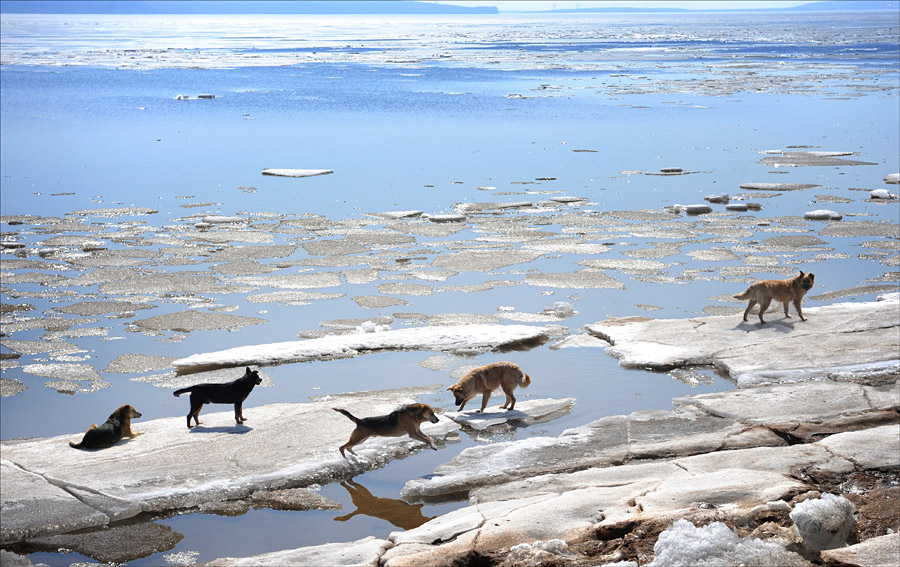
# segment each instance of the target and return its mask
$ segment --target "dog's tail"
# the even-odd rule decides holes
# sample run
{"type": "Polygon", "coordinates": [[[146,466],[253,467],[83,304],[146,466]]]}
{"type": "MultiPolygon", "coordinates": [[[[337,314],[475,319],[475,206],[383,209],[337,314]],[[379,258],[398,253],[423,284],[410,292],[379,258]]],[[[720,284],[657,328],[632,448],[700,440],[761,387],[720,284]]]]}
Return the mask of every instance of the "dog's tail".
{"type": "Polygon", "coordinates": [[[181,389],[174,391],[173,395],[177,397],[184,393],[191,392],[193,388],[193,386],[190,387],[181,389]]]}
{"type": "Polygon", "coordinates": [[[69,442],[69,446],[74,448],[78,449],[82,448],[82,443],[77,443],[77,444],[70,440],[69,442]]]}
{"type": "Polygon", "coordinates": [[[354,416],[348,411],[343,409],[337,408],[332,408],[333,410],[338,412],[344,415],[357,424],[360,422],[360,419],[354,416]]]}
{"type": "Polygon", "coordinates": [[[523,372],[522,371],[522,375],[518,379],[518,386],[523,388],[527,388],[531,383],[531,379],[529,375],[523,372]]]}
{"type": "Polygon", "coordinates": [[[753,290],[752,286],[746,290],[742,293],[733,295],[734,298],[740,300],[746,300],[751,298],[754,294],[754,290],[753,290]]]}

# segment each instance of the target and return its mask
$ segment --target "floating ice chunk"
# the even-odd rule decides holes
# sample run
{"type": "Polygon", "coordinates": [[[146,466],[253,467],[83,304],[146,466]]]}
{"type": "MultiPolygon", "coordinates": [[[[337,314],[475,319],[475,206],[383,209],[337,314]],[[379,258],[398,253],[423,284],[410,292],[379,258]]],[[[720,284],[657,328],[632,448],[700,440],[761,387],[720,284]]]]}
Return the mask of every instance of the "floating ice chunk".
{"type": "Polygon", "coordinates": [[[891,184],[900,184],[900,173],[893,173],[886,175],[883,179],[884,183],[891,184]]]}
{"type": "Polygon", "coordinates": [[[897,195],[891,193],[885,189],[878,189],[870,191],[870,198],[875,199],[886,199],[888,200],[897,198],[897,195]]]}
{"type": "Polygon", "coordinates": [[[191,98],[190,97],[186,95],[179,94],[174,97],[175,100],[188,100],[191,98]]]}
{"type": "Polygon", "coordinates": [[[730,203],[725,206],[726,210],[730,211],[743,212],[749,210],[750,208],[749,204],[743,203],[730,203]]]}
{"type": "Polygon", "coordinates": [[[371,216],[373,216],[390,219],[394,219],[409,218],[421,216],[424,212],[417,210],[410,210],[406,211],[390,211],[378,213],[371,213],[371,216]]]}
{"type": "Polygon", "coordinates": [[[721,204],[723,203],[727,204],[730,199],[729,193],[723,193],[718,195],[709,195],[703,198],[708,202],[713,203],[721,204]]]}
{"type": "Polygon", "coordinates": [[[574,203],[588,201],[589,199],[585,197],[569,196],[554,196],[550,197],[550,201],[561,203],[574,203]]]}
{"type": "Polygon", "coordinates": [[[665,167],[667,168],[662,168],[661,167],[660,172],[665,173],[679,173],[683,172],[683,169],[679,167],[665,167]]]}
{"type": "MultiPolygon", "coordinates": [[[[444,412],[443,416],[472,429],[483,430],[489,427],[509,422],[514,422],[521,425],[531,425],[535,423],[549,421],[561,415],[570,408],[575,401],[574,397],[561,399],[535,399],[516,402],[516,409],[512,410],[503,409],[499,406],[486,408],[484,412],[473,409],[462,412],[444,412]]],[[[474,403],[479,402],[480,398],[475,398],[474,403]]]]}
{"type": "Polygon", "coordinates": [[[215,95],[211,94],[200,94],[196,97],[199,99],[215,99],[215,95]]]}
{"type": "Polygon", "coordinates": [[[453,222],[463,222],[467,219],[465,215],[457,214],[440,214],[436,215],[425,215],[428,220],[432,222],[440,223],[453,222]]]}
{"type": "Polygon", "coordinates": [[[763,182],[759,183],[744,183],[740,184],[740,188],[746,190],[777,191],[788,191],[812,189],[821,187],[821,185],[796,183],[784,183],[763,182]]]}
{"type": "Polygon", "coordinates": [[[791,512],[790,517],[796,526],[805,543],[806,547],[813,551],[819,551],[841,547],[847,542],[851,534],[856,529],[855,506],[848,499],[832,494],[824,494],[821,498],[808,500],[798,503],[791,512]]]}
{"type": "Polygon", "coordinates": [[[369,320],[364,322],[360,325],[356,327],[356,331],[364,333],[370,333],[381,332],[390,330],[390,326],[382,324],[377,324],[374,322],[369,320]]]}
{"type": "Polygon", "coordinates": [[[838,220],[842,219],[842,215],[837,212],[825,209],[820,209],[818,210],[808,211],[804,214],[804,218],[808,220],[838,220]]]}
{"type": "Polygon", "coordinates": [[[237,222],[244,222],[248,220],[243,217],[235,216],[211,215],[203,217],[203,222],[210,224],[230,223],[237,222]]]}
{"type": "Polygon", "coordinates": [[[545,313],[553,314],[559,317],[568,317],[576,313],[575,312],[570,302],[556,301],[553,306],[549,306],[544,309],[545,313]]]}
{"type": "Polygon", "coordinates": [[[688,205],[684,207],[684,210],[687,214],[692,215],[704,214],[707,213],[712,212],[712,208],[708,205],[702,204],[697,204],[693,205],[688,205]]]}
{"type": "Polygon", "coordinates": [[[767,565],[792,566],[809,565],[799,555],[789,552],[774,542],[767,542],[754,538],[742,538],[721,522],[714,522],[704,527],[697,528],[688,520],[680,519],[661,533],[654,547],[655,558],[647,567],[709,567],[725,565],[767,565]]]}
{"type": "Polygon", "coordinates": [[[262,171],[263,176],[264,175],[301,178],[334,173],[333,170],[327,169],[275,169],[267,168],[262,171]]]}

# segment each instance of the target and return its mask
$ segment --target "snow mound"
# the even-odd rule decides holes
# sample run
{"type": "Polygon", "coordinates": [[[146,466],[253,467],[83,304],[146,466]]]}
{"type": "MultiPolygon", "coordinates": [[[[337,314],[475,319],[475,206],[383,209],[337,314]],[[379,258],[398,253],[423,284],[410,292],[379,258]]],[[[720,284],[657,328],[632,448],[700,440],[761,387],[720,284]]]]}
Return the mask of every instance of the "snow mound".
{"type": "Polygon", "coordinates": [[[790,517],[796,526],[806,545],[811,551],[820,551],[840,547],[845,544],[856,527],[855,506],[848,499],[832,494],[824,494],[821,498],[808,500],[798,503],[790,513],[790,517]]]}
{"type": "Polygon", "coordinates": [[[681,519],[661,533],[654,547],[655,557],[648,567],[715,567],[745,565],[777,565],[783,567],[803,565],[807,563],[798,555],[787,551],[776,543],[763,541],[755,538],[742,538],[722,522],[714,522],[704,527],[697,528],[689,521],[681,519]]]}
{"type": "Polygon", "coordinates": [[[532,544],[524,543],[510,547],[510,553],[501,565],[501,567],[529,567],[541,565],[546,561],[551,560],[557,557],[568,557],[573,556],[565,541],[558,539],[554,539],[547,541],[536,541],[532,544]]]}

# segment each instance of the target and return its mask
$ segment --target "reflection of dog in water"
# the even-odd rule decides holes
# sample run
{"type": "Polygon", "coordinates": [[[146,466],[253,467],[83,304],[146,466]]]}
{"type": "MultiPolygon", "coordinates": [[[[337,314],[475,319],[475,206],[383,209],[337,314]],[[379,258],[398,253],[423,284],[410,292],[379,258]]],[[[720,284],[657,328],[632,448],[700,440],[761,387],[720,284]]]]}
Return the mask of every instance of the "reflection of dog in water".
{"type": "Polygon", "coordinates": [[[190,392],[190,411],[187,416],[187,425],[190,430],[192,417],[197,425],[201,424],[197,416],[205,403],[234,403],[235,421],[240,425],[246,420],[242,414],[242,404],[254,387],[262,382],[257,371],[252,371],[248,366],[244,376],[228,383],[205,383],[177,390],[173,394],[177,397],[186,392],[190,392]]]}
{"type": "Polygon", "coordinates": [[[351,480],[340,483],[348,492],[354,505],[357,509],[349,514],[333,518],[337,521],[346,521],[360,514],[376,517],[388,521],[393,525],[404,530],[414,529],[433,518],[423,516],[422,511],[423,504],[412,505],[398,499],[393,499],[373,496],[367,488],[351,480]]]}
{"type": "Polygon", "coordinates": [[[457,411],[462,411],[467,402],[482,393],[482,402],[480,411],[483,412],[493,391],[500,387],[506,395],[506,401],[500,408],[513,410],[516,402],[513,391],[517,386],[528,387],[532,379],[516,364],[509,362],[497,362],[472,369],[454,385],[448,388],[453,394],[455,398],[455,403],[459,406],[457,411]]]}
{"type": "Polygon", "coordinates": [[[343,457],[345,449],[355,455],[352,448],[372,436],[391,437],[407,434],[412,438],[427,443],[432,449],[437,450],[431,439],[421,431],[420,424],[427,421],[435,424],[439,421],[432,408],[426,404],[414,403],[402,407],[387,415],[370,417],[359,419],[346,410],[337,408],[333,409],[351,419],[356,425],[348,441],[339,448],[343,457]]]}
{"type": "Polygon", "coordinates": [[[812,273],[806,274],[801,270],[799,275],[785,280],[766,280],[754,283],[745,292],[732,296],[740,300],[749,300],[749,304],[743,315],[743,321],[747,321],[750,310],[759,303],[759,318],[761,323],[765,323],[763,316],[773,299],[783,304],[785,316],[789,318],[789,303],[793,302],[796,310],[801,320],[806,322],[801,309],[801,302],[807,291],[813,287],[815,277],[812,273]]]}
{"type": "Polygon", "coordinates": [[[85,449],[94,449],[107,448],[112,446],[124,437],[132,438],[140,434],[131,430],[131,420],[142,416],[132,405],[123,405],[110,415],[107,421],[100,426],[94,424],[86,431],[81,442],[77,444],[69,440],[69,445],[74,448],[85,449]]]}

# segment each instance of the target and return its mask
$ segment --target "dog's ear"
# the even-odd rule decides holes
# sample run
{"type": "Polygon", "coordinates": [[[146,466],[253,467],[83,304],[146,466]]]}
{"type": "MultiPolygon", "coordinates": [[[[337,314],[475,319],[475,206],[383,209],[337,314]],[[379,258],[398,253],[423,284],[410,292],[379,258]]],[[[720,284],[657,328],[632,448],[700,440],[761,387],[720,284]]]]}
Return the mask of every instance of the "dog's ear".
{"type": "Polygon", "coordinates": [[[248,365],[246,368],[246,374],[251,374],[252,372],[251,368],[248,365]]]}
{"type": "Polygon", "coordinates": [[[800,277],[804,277],[806,275],[801,269],[800,272],[800,277]]]}

